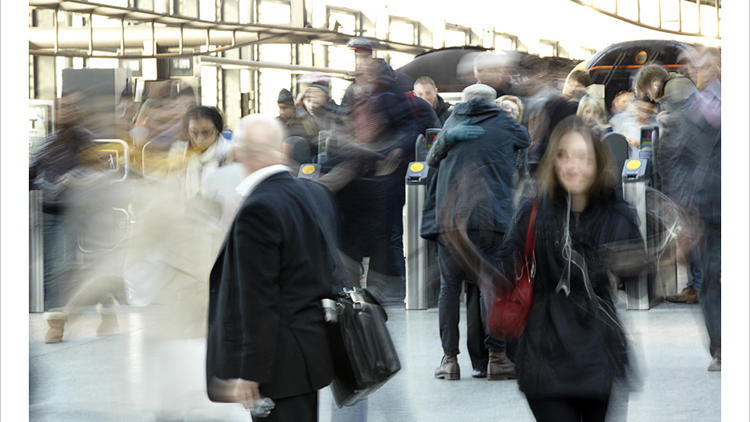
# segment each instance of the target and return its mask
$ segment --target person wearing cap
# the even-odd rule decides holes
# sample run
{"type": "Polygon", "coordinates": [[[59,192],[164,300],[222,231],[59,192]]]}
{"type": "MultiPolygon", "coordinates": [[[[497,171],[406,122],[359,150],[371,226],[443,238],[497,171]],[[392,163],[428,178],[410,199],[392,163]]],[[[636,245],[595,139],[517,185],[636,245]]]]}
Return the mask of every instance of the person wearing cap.
{"type": "Polygon", "coordinates": [[[353,105],[363,94],[363,87],[367,85],[367,70],[374,59],[373,48],[372,44],[366,39],[361,37],[355,37],[348,42],[347,46],[355,51],[355,63],[354,80],[347,89],[341,101],[341,106],[346,114],[351,112],[353,105]]]}
{"type": "Polygon", "coordinates": [[[279,115],[277,118],[281,123],[285,123],[295,117],[294,99],[292,93],[288,89],[284,88],[279,92],[277,103],[279,110],[279,115]]]}
{"type": "Polygon", "coordinates": [[[308,132],[298,117],[297,117],[294,98],[291,92],[284,87],[279,93],[277,102],[279,110],[279,115],[275,118],[285,127],[287,136],[288,137],[298,136],[303,138],[310,143],[317,133],[313,133],[313,131],[308,132]]]}
{"type": "Polygon", "coordinates": [[[515,366],[506,354],[506,342],[502,339],[489,336],[485,333],[488,300],[482,287],[483,275],[475,263],[464,261],[467,251],[455,249],[456,239],[467,237],[480,254],[488,259],[494,257],[511,220],[513,194],[512,179],[515,172],[515,155],[518,150],[529,147],[530,142],[528,132],[512,117],[495,104],[496,91],[488,85],[474,84],[464,89],[462,99],[446,122],[427,158],[427,164],[436,169],[434,209],[423,209],[423,214],[435,213],[438,244],[438,261],[441,278],[438,305],[440,335],[444,356],[434,375],[440,379],[461,379],[457,356],[459,349],[459,300],[462,282],[468,279],[467,286],[467,344],[473,368],[472,377],[486,377],[491,380],[515,378],[515,366]]]}

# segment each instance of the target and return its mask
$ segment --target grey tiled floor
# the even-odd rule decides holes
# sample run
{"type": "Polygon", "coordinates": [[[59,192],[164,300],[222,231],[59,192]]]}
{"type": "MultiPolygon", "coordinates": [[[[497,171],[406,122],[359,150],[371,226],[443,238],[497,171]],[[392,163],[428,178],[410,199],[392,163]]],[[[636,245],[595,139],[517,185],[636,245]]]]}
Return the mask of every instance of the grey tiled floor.
{"type": "MultiPolygon", "coordinates": [[[[203,376],[204,341],[200,340],[169,340],[149,338],[149,325],[159,323],[150,309],[121,307],[119,313],[121,334],[109,337],[94,337],[98,317],[93,309],[67,328],[64,343],[48,345],[42,342],[46,325],[39,314],[30,314],[30,421],[249,421],[249,415],[237,404],[212,404],[204,395],[203,376]]],[[[456,382],[436,380],[431,374],[441,357],[436,310],[410,311],[390,307],[388,324],[402,360],[402,371],[369,399],[367,406],[344,413],[333,410],[329,393],[324,389],[320,397],[320,420],[324,422],[358,420],[352,413],[367,413],[367,421],[534,421],[515,381],[489,381],[470,378],[470,365],[463,336],[459,361],[463,371],[461,380],[456,382]]],[[[627,421],[720,421],[720,374],[706,372],[709,359],[700,309],[695,305],[662,304],[649,311],[625,311],[620,303],[621,315],[640,363],[642,383],[639,391],[631,394],[627,406],[627,421]]],[[[465,335],[465,326],[462,320],[461,335],[465,335]]]]}

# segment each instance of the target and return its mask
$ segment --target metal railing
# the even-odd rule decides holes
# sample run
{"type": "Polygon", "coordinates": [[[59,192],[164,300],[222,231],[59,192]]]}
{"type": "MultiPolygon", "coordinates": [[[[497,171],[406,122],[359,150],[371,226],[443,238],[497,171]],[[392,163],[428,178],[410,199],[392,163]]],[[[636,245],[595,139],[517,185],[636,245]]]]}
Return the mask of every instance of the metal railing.
{"type": "MultiPolygon", "coordinates": [[[[677,35],[695,36],[721,39],[720,24],[720,14],[721,4],[718,0],[677,0],[677,16],[678,30],[665,28],[664,24],[674,21],[663,20],[663,5],[661,0],[658,1],[658,26],[654,26],[643,21],[642,16],[642,4],[645,0],[637,0],[637,19],[632,19],[625,16],[619,6],[618,0],[614,0],[612,9],[603,9],[596,6],[596,2],[589,0],[569,0],[575,3],[592,9],[605,15],[645,28],[677,35]],[[697,32],[684,31],[682,5],[684,1],[688,1],[696,4],[697,32]],[[716,21],[716,35],[708,35],[703,33],[702,29],[701,10],[702,6],[714,8],[716,21]]],[[[648,0],[652,3],[657,0],[648,0]]]]}

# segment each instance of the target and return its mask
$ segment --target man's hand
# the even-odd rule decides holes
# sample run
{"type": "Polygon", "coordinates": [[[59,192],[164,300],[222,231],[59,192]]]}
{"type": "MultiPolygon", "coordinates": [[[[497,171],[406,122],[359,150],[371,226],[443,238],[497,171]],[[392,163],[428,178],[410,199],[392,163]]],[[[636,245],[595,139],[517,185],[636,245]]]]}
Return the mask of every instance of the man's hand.
{"type": "Polygon", "coordinates": [[[446,143],[451,144],[460,141],[465,141],[477,139],[486,133],[482,127],[473,125],[460,124],[447,130],[445,134],[445,139],[446,143]]]}
{"type": "Polygon", "coordinates": [[[238,379],[236,382],[234,392],[235,401],[241,403],[247,409],[252,409],[256,401],[260,399],[259,384],[256,382],[242,379],[238,379]]]}

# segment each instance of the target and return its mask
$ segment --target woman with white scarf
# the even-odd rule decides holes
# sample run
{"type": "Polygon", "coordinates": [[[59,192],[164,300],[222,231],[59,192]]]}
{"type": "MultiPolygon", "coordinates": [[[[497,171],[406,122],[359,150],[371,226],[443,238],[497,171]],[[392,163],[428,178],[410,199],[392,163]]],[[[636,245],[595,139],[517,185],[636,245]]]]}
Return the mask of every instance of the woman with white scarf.
{"type": "Polygon", "coordinates": [[[159,381],[149,382],[143,392],[142,405],[155,414],[157,420],[182,420],[194,411],[207,405],[201,379],[207,316],[209,272],[239,201],[234,189],[243,177],[241,169],[237,173],[231,162],[231,144],[220,135],[225,123],[217,108],[197,106],[186,112],[183,126],[188,140],[174,142],[169,152],[167,179],[149,179],[138,191],[136,222],[130,244],[128,274],[131,304],[138,306],[149,305],[149,320],[144,331],[144,350],[149,350],[145,365],[147,373],[157,371],[162,374],[159,381]]]}

